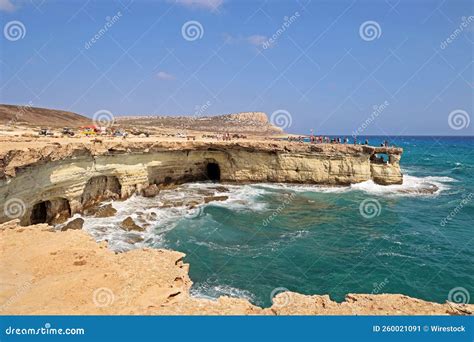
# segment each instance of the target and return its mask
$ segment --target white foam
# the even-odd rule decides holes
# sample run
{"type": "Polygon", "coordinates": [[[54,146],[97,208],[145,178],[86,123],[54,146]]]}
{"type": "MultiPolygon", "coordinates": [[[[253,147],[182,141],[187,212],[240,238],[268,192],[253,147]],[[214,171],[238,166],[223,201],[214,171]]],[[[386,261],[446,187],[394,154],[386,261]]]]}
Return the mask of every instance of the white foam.
{"type": "Polygon", "coordinates": [[[399,185],[380,185],[375,183],[371,180],[347,186],[330,186],[310,185],[275,183],[262,183],[254,186],[274,190],[285,190],[297,192],[332,193],[343,193],[357,190],[376,195],[411,196],[428,196],[437,195],[443,191],[450,189],[450,187],[447,183],[457,182],[457,180],[450,177],[442,176],[436,176],[418,177],[405,174],[403,177],[403,183],[399,185]]]}
{"type": "Polygon", "coordinates": [[[204,282],[192,288],[190,292],[192,296],[198,298],[202,298],[214,300],[221,296],[227,296],[237,298],[243,298],[248,300],[253,303],[255,299],[255,295],[249,291],[233,287],[229,285],[209,284],[211,283],[204,282]]]}
{"type": "MultiPolygon", "coordinates": [[[[260,211],[267,210],[267,204],[262,196],[287,192],[343,193],[353,191],[362,191],[373,195],[386,196],[436,196],[450,188],[450,184],[458,181],[450,177],[440,176],[417,177],[405,174],[401,185],[391,185],[385,186],[376,184],[372,181],[368,181],[343,187],[334,187],[314,185],[262,183],[249,185],[221,184],[207,183],[188,183],[174,189],[162,190],[155,198],[146,198],[135,195],[124,201],[109,202],[118,211],[114,216],[104,218],[84,217],[84,229],[99,241],[108,240],[111,248],[117,250],[125,250],[149,245],[163,247],[164,243],[163,235],[176,227],[181,220],[193,219],[204,215],[204,208],[208,206],[218,206],[239,211],[260,211]],[[121,221],[130,216],[140,226],[146,229],[141,232],[129,232],[120,228],[121,221]],[[204,204],[203,198],[210,195],[229,196],[225,201],[214,201],[204,204]],[[192,207],[189,204],[191,200],[201,203],[192,207]]],[[[298,238],[307,233],[299,231],[287,238],[298,238]]],[[[71,220],[80,216],[76,214],[71,220]]]]}
{"type": "Polygon", "coordinates": [[[423,177],[417,177],[405,174],[403,177],[403,183],[399,185],[379,185],[370,180],[356,184],[351,185],[351,189],[363,191],[367,193],[378,195],[409,196],[429,196],[438,195],[442,192],[447,190],[451,187],[445,183],[457,182],[456,180],[450,177],[437,177],[433,176],[423,177]]]}

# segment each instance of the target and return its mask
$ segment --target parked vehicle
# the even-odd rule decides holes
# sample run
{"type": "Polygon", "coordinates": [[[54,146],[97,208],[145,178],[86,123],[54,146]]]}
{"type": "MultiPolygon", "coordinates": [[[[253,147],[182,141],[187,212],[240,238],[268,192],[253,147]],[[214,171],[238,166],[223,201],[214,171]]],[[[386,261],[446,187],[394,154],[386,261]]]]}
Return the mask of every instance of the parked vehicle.
{"type": "Polygon", "coordinates": [[[54,134],[54,133],[50,131],[50,130],[46,128],[42,128],[39,132],[39,135],[42,136],[53,136],[54,134]]]}
{"type": "Polygon", "coordinates": [[[72,129],[68,127],[64,127],[62,131],[62,134],[67,136],[71,136],[71,137],[75,135],[75,134],[72,130],[72,129]]]}

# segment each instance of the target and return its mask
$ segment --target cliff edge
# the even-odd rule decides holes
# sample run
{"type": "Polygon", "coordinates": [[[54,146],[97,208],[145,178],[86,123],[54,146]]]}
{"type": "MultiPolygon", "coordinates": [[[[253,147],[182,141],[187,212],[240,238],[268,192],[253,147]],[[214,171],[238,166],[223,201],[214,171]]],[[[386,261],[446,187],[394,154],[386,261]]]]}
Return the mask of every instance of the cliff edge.
{"type": "Polygon", "coordinates": [[[327,295],[303,295],[291,292],[279,293],[273,300],[271,308],[260,308],[241,298],[220,297],[216,300],[194,298],[189,293],[192,283],[188,275],[189,265],[183,262],[184,253],[160,249],[141,249],[117,254],[108,249],[105,243],[96,243],[86,232],[79,230],[56,232],[47,225],[38,225],[27,227],[18,227],[18,220],[0,225],[0,258],[4,266],[0,268],[1,285],[0,298],[0,314],[18,315],[30,314],[39,315],[63,314],[88,315],[98,314],[129,315],[344,315],[471,315],[474,310],[474,304],[433,303],[398,294],[348,294],[342,303],[333,302],[327,295]]]}

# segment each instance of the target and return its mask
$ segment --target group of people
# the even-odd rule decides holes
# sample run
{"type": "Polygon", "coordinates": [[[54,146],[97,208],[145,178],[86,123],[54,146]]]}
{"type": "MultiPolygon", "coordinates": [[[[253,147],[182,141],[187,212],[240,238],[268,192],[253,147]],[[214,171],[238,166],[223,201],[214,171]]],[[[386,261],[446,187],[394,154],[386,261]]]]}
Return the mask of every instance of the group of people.
{"type": "MultiPolygon", "coordinates": [[[[331,138],[327,136],[318,136],[312,135],[308,138],[310,143],[343,144],[349,144],[349,138],[347,137],[342,138],[338,137],[331,138]]],[[[288,136],[287,139],[290,142],[305,142],[305,136],[288,136]]],[[[353,137],[353,145],[369,145],[369,140],[365,139],[364,141],[358,141],[357,137],[353,137]]],[[[381,147],[388,147],[389,145],[388,141],[386,140],[381,143],[381,147]]]]}

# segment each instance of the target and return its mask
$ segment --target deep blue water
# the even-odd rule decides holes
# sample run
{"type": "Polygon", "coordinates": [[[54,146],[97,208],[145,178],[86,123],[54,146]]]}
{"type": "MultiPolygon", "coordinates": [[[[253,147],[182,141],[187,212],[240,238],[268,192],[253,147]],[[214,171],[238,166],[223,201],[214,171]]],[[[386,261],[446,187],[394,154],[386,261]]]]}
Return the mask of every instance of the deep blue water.
{"type": "MultiPolygon", "coordinates": [[[[119,213],[135,212],[138,207],[143,210],[154,210],[160,216],[143,244],[128,245],[124,242],[115,244],[118,249],[148,246],[169,248],[187,253],[185,261],[190,263],[190,276],[194,283],[192,290],[195,295],[213,297],[225,295],[246,297],[257,305],[271,306],[271,294],[282,288],[305,294],[329,294],[332,299],[342,301],[347,293],[399,293],[431,301],[444,302],[448,299],[474,303],[474,138],[442,137],[391,137],[389,142],[405,149],[400,163],[405,176],[403,185],[386,187],[367,182],[344,188],[334,188],[278,184],[226,185],[229,200],[222,202],[211,202],[191,215],[183,216],[183,212],[170,211],[165,214],[155,208],[157,199],[133,199],[118,205],[119,213]],[[425,191],[434,187],[439,188],[433,195],[425,191]]],[[[196,189],[212,191],[214,184],[188,184],[169,194],[187,196],[196,189]]],[[[369,137],[370,145],[379,145],[385,138],[369,137]]],[[[101,226],[98,221],[89,222],[89,227],[101,226]]],[[[100,240],[103,233],[93,232],[100,240]]],[[[114,235],[116,241],[124,237],[114,235]]],[[[112,225],[110,232],[117,234],[112,225]]]]}

